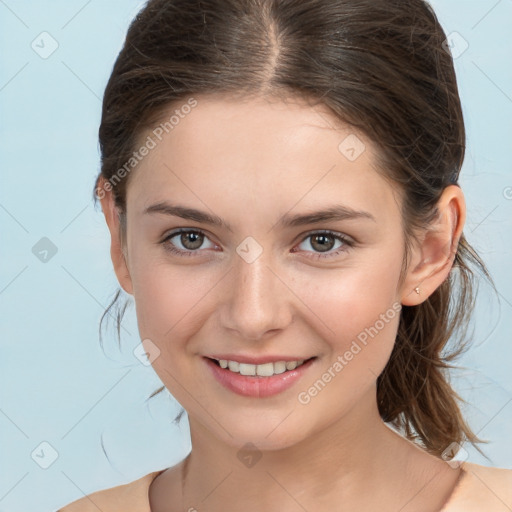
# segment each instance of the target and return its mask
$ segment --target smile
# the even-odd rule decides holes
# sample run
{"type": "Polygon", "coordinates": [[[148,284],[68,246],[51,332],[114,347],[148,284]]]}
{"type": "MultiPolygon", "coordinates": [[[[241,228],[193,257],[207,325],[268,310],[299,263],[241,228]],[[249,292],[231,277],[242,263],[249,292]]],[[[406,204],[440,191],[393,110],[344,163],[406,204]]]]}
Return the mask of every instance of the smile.
{"type": "Polygon", "coordinates": [[[260,376],[267,377],[293,370],[302,365],[305,360],[291,361],[284,361],[270,362],[262,364],[254,364],[242,363],[235,361],[220,359],[221,360],[213,359],[213,360],[218,362],[219,366],[232,372],[247,376],[260,376]]]}
{"type": "Polygon", "coordinates": [[[236,361],[223,359],[223,360],[207,357],[203,358],[216,380],[225,388],[239,395],[260,398],[269,397],[285,391],[295,384],[308,370],[314,364],[317,356],[304,360],[268,362],[261,364],[240,363],[236,361]]]}

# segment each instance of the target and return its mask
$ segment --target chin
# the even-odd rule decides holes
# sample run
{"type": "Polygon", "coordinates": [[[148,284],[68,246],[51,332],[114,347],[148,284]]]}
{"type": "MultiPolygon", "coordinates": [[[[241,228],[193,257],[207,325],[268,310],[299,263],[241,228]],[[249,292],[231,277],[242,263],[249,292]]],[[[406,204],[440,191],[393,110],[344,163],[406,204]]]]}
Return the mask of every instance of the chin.
{"type": "Polygon", "coordinates": [[[219,438],[221,442],[239,450],[275,451],[285,449],[305,440],[306,431],[304,423],[296,415],[293,420],[288,410],[274,414],[262,413],[256,414],[254,420],[246,415],[239,414],[233,419],[217,414],[216,417],[220,423],[211,424],[207,427],[214,436],[219,438]]]}

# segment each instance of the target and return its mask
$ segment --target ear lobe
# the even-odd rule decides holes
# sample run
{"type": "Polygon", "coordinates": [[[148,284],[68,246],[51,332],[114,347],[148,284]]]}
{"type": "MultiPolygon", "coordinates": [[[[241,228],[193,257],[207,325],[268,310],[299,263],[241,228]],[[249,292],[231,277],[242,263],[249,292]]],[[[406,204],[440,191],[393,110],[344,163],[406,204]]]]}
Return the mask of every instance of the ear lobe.
{"type": "Polygon", "coordinates": [[[126,293],[133,295],[133,290],[131,278],[127,264],[127,260],[121,238],[121,228],[120,215],[121,213],[115,203],[111,187],[103,187],[105,180],[102,176],[98,185],[99,192],[97,194],[100,199],[102,209],[111,237],[111,244],[110,253],[116,275],[120,285],[126,293]]]}
{"type": "Polygon", "coordinates": [[[401,304],[409,306],[417,305],[427,299],[448,277],[453,264],[465,221],[466,213],[465,201],[461,188],[453,184],[445,188],[437,205],[438,214],[436,218],[426,230],[421,241],[417,243],[412,251],[411,263],[402,290],[401,304]]]}

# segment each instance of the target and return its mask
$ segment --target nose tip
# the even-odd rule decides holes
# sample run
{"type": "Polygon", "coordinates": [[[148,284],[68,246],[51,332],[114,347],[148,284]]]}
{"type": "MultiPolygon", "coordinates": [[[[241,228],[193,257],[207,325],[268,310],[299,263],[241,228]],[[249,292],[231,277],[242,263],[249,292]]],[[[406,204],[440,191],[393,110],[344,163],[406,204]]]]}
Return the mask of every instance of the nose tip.
{"type": "Polygon", "coordinates": [[[244,258],[240,258],[229,284],[228,301],[223,318],[224,326],[237,331],[240,338],[252,342],[274,335],[284,328],[291,320],[291,315],[286,296],[290,292],[287,288],[269,265],[265,257],[261,255],[249,264],[244,258]]]}

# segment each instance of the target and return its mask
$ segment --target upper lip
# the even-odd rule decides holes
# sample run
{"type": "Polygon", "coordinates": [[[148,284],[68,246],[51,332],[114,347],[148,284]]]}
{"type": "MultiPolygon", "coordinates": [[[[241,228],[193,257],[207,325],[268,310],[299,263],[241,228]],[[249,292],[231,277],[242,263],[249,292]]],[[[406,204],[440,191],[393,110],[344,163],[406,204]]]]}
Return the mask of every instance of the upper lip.
{"type": "Polygon", "coordinates": [[[234,361],[241,363],[258,365],[267,363],[272,362],[284,361],[285,362],[305,360],[309,359],[317,356],[301,357],[299,356],[291,357],[287,355],[276,355],[258,356],[254,356],[238,354],[217,354],[213,355],[204,356],[212,359],[234,361]]]}

